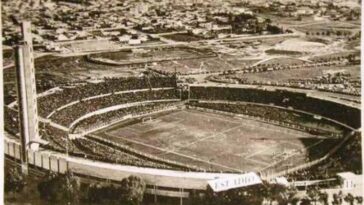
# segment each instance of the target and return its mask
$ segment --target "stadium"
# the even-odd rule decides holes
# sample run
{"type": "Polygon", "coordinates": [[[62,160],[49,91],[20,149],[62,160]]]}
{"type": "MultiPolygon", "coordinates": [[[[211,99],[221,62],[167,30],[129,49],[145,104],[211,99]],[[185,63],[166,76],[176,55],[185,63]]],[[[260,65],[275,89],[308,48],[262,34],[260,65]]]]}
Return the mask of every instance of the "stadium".
{"type": "MultiPolygon", "coordinates": [[[[270,180],[280,176],[292,177],[296,173],[331,159],[344,146],[353,142],[356,130],[360,128],[360,107],[332,98],[319,97],[303,90],[296,89],[255,86],[208,84],[179,84],[176,76],[164,76],[157,74],[140,77],[114,78],[104,78],[102,81],[63,86],[58,89],[52,89],[38,95],[38,104],[40,135],[46,143],[41,146],[40,152],[28,152],[29,163],[33,166],[60,172],[71,170],[77,175],[117,181],[131,174],[139,176],[147,182],[149,193],[170,196],[187,197],[190,190],[206,190],[207,180],[244,173],[255,172],[263,179],[270,180]]],[[[21,154],[18,139],[19,127],[18,108],[16,103],[10,103],[5,109],[5,128],[8,134],[5,149],[6,156],[19,159],[21,154]]]]}

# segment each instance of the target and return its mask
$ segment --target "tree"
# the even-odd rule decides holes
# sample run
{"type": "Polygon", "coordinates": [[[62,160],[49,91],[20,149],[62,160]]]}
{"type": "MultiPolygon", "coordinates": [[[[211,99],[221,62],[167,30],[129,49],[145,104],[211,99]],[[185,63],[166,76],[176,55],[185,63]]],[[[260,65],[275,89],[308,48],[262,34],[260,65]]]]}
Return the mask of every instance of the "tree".
{"type": "Polygon", "coordinates": [[[337,205],[341,204],[339,198],[338,194],[334,193],[333,195],[333,199],[332,203],[333,205],[337,205]]]}
{"type": "Polygon", "coordinates": [[[288,193],[286,187],[282,185],[278,184],[266,184],[267,190],[267,194],[266,196],[267,198],[270,202],[271,203],[274,201],[276,201],[280,204],[287,204],[288,202],[288,193]]]}
{"type": "Polygon", "coordinates": [[[339,203],[342,204],[343,198],[343,192],[341,191],[339,191],[338,196],[339,203]]]}
{"type": "Polygon", "coordinates": [[[318,188],[319,187],[309,187],[308,191],[307,189],[307,194],[310,199],[314,202],[315,205],[318,200],[319,200],[320,192],[318,188]]]}
{"type": "Polygon", "coordinates": [[[274,25],[268,24],[267,27],[267,31],[268,31],[273,34],[278,34],[283,33],[283,29],[279,28],[279,27],[274,25]]]}
{"type": "Polygon", "coordinates": [[[219,192],[215,192],[209,187],[207,187],[207,192],[206,190],[205,198],[203,204],[206,205],[239,205],[243,204],[256,205],[260,205],[262,204],[264,199],[267,192],[267,188],[263,185],[255,185],[253,186],[245,187],[219,192]]]}
{"type": "Polygon", "coordinates": [[[311,201],[307,198],[303,198],[302,200],[301,198],[301,205],[311,205],[311,201]]]}
{"type": "Polygon", "coordinates": [[[320,193],[319,197],[319,201],[323,203],[324,205],[328,205],[329,204],[328,201],[328,194],[325,192],[321,192],[323,193],[320,193]]]}
{"type": "Polygon", "coordinates": [[[114,185],[109,183],[105,184],[99,183],[91,183],[93,184],[88,184],[84,186],[82,190],[84,190],[85,194],[84,200],[87,202],[95,203],[100,204],[121,204],[120,188],[115,186],[114,185]]]}
{"type": "Polygon", "coordinates": [[[5,192],[21,192],[26,184],[24,177],[17,167],[13,168],[6,169],[5,182],[5,188],[4,186],[5,192]]]}
{"type": "Polygon", "coordinates": [[[49,173],[47,177],[43,181],[38,184],[38,189],[41,198],[50,202],[60,202],[77,203],[79,200],[80,186],[80,182],[74,177],[72,173],[69,172],[63,175],[61,174],[49,173]]]}
{"type": "Polygon", "coordinates": [[[352,194],[348,193],[344,198],[344,200],[350,204],[351,205],[355,204],[354,203],[355,198],[354,197],[352,194]]]}
{"type": "Polygon", "coordinates": [[[145,182],[140,178],[136,176],[129,176],[128,178],[124,178],[121,182],[121,195],[122,201],[123,201],[128,204],[135,205],[139,205],[143,200],[145,190],[146,186],[145,182]]]}
{"type": "Polygon", "coordinates": [[[362,204],[363,202],[363,197],[362,196],[359,196],[355,197],[355,198],[357,202],[357,204],[362,204]]]}
{"type": "Polygon", "coordinates": [[[299,198],[296,196],[297,192],[298,191],[294,188],[296,187],[289,187],[287,190],[286,194],[287,202],[293,205],[295,205],[299,202],[299,198]]]}

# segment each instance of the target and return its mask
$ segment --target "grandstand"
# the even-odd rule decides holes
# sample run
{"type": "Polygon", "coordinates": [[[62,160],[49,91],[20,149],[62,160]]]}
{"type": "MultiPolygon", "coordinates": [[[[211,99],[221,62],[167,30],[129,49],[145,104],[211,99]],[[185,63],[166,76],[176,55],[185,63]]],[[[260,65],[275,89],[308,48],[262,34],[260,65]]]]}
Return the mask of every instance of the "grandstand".
{"type": "MultiPolygon", "coordinates": [[[[64,86],[52,93],[38,96],[39,114],[41,118],[40,129],[42,138],[49,143],[41,148],[68,154],[73,157],[114,164],[174,170],[213,172],[242,173],[254,171],[266,176],[282,173],[288,174],[288,170],[299,170],[312,166],[334,154],[341,142],[345,143],[349,132],[360,128],[360,112],[358,108],[288,90],[238,87],[189,85],[189,89],[181,89],[177,87],[175,77],[150,76],[137,78],[107,78],[100,82],[94,83],[89,82],[64,86]]],[[[16,137],[19,132],[17,106],[5,108],[5,130],[16,137]]],[[[356,146],[355,142],[349,140],[351,148],[356,146]]],[[[292,173],[291,178],[297,177],[292,173]]]]}
{"type": "Polygon", "coordinates": [[[361,126],[360,117],[360,110],[356,108],[333,102],[326,100],[308,96],[304,93],[300,93],[277,89],[275,90],[270,90],[250,88],[226,88],[222,86],[213,86],[209,87],[197,86],[192,86],[190,89],[190,99],[197,100],[211,100],[234,101],[239,101],[264,104],[272,104],[276,106],[288,108],[312,113],[332,119],[356,129],[361,126]]]}

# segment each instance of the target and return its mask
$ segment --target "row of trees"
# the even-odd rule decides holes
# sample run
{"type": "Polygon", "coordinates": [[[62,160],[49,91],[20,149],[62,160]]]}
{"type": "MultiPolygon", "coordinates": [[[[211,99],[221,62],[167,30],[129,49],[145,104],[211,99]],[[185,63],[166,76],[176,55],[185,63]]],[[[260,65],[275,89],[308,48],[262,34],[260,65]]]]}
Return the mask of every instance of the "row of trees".
{"type": "MultiPolygon", "coordinates": [[[[52,204],[79,204],[83,202],[95,204],[108,204],[138,205],[142,203],[146,186],[145,182],[140,177],[132,176],[123,179],[119,184],[105,183],[87,183],[81,182],[79,178],[70,173],[63,175],[53,173],[49,173],[38,183],[38,190],[40,198],[52,204]]],[[[298,198],[296,189],[292,187],[287,187],[277,184],[271,184],[264,182],[263,184],[235,189],[216,193],[209,186],[204,193],[192,191],[190,197],[189,204],[194,205],[236,205],[247,204],[251,205],[272,204],[284,205],[289,204],[294,205],[298,204],[305,205],[319,204],[326,205],[330,204],[341,205],[345,201],[351,205],[356,204],[362,204],[363,198],[349,194],[345,195],[341,192],[333,195],[333,200],[329,201],[328,193],[322,191],[317,187],[309,187],[306,191],[306,196],[298,198]]],[[[8,192],[20,193],[26,185],[26,181],[24,177],[17,168],[10,168],[6,170],[5,185],[5,191],[8,192]]]]}
{"type": "MultiPolygon", "coordinates": [[[[63,175],[54,173],[49,173],[39,181],[37,187],[40,198],[50,204],[79,204],[82,202],[96,204],[105,204],[139,205],[143,200],[146,185],[141,178],[134,176],[130,176],[124,179],[118,184],[96,182],[88,183],[81,182],[80,179],[69,172],[63,175]]],[[[26,178],[17,167],[13,168],[7,168],[5,176],[5,193],[15,193],[22,194],[28,180],[26,178]]]]}
{"type": "Polygon", "coordinates": [[[213,192],[209,187],[205,195],[203,195],[193,192],[191,197],[192,205],[238,205],[245,204],[254,205],[269,204],[288,205],[286,204],[297,205],[299,204],[304,205],[327,205],[331,204],[336,205],[341,205],[344,201],[351,205],[356,204],[362,204],[363,200],[361,196],[354,196],[349,193],[345,195],[341,192],[333,194],[333,200],[329,202],[329,195],[324,191],[320,190],[320,188],[316,186],[308,187],[305,196],[298,196],[295,188],[291,187],[286,187],[282,185],[263,183],[265,184],[235,189],[217,193],[213,192]]]}
{"type": "Polygon", "coordinates": [[[192,192],[191,197],[192,205],[239,205],[243,204],[256,205],[260,205],[264,202],[268,202],[271,204],[276,203],[274,204],[285,205],[289,203],[296,204],[300,201],[298,197],[296,197],[296,190],[293,188],[288,188],[282,185],[277,184],[273,184],[263,183],[264,184],[257,185],[220,192],[216,193],[212,189],[208,187],[206,193],[202,195],[197,193],[192,192]]]}
{"type": "Polygon", "coordinates": [[[349,31],[345,31],[337,30],[338,31],[333,30],[331,31],[327,30],[325,31],[308,31],[307,30],[306,35],[311,35],[328,36],[334,35],[339,36],[349,36],[353,34],[349,31]]]}
{"type": "Polygon", "coordinates": [[[17,193],[22,192],[26,184],[26,181],[24,177],[17,167],[10,168],[6,167],[5,166],[6,173],[5,171],[5,176],[4,191],[7,192],[12,192],[17,193]]]}
{"type": "Polygon", "coordinates": [[[314,204],[316,205],[317,202],[319,202],[318,204],[328,205],[331,204],[335,205],[339,205],[343,204],[343,200],[344,201],[351,205],[358,204],[362,204],[363,200],[361,196],[357,196],[355,197],[351,194],[349,193],[345,195],[344,195],[342,191],[333,194],[333,200],[329,202],[329,198],[327,193],[326,192],[322,192],[318,187],[309,187],[307,191],[307,196],[308,196],[307,200],[310,200],[314,204]]]}
{"type": "Polygon", "coordinates": [[[135,205],[139,205],[143,200],[146,185],[143,180],[135,176],[130,176],[122,180],[120,184],[104,183],[81,183],[79,177],[74,177],[72,173],[68,173],[64,175],[54,174],[49,174],[43,181],[39,183],[38,188],[41,198],[54,203],[65,202],[73,204],[77,204],[80,202],[85,202],[101,204],[112,204],[135,205]]]}

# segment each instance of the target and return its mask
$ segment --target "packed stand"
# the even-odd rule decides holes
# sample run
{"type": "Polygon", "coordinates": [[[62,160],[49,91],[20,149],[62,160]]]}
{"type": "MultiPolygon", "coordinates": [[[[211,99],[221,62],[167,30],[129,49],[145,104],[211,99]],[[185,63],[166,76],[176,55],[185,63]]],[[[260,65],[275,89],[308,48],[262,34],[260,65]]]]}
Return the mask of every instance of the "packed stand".
{"type": "Polygon", "coordinates": [[[107,124],[109,124],[120,119],[121,119],[127,115],[131,114],[132,115],[140,115],[149,113],[154,111],[161,110],[162,110],[168,107],[176,105],[174,104],[176,103],[166,102],[158,102],[154,103],[149,103],[144,105],[140,105],[131,107],[124,108],[109,112],[98,115],[95,115],[90,117],[83,120],[77,124],[75,129],[75,133],[78,133],[83,131],[88,130],[107,124]]]}
{"type": "Polygon", "coordinates": [[[345,172],[349,171],[358,174],[362,174],[362,160],[361,137],[359,133],[358,135],[354,135],[340,148],[328,159],[319,164],[312,167],[289,174],[287,177],[289,181],[293,181],[314,180],[323,179],[334,178],[336,173],[341,172],[345,172]]]}
{"type": "Polygon", "coordinates": [[[296,129],[306,131],[312,134],[324,136],[341,136],[343,128],[327,120],[322,119],[318,120],[314,119],[312,115],[310,115],[292,110],[288,110],[270,106],[254,104],[240,103],[236,104],[228,103],[201,103],[192,102],[190,105],[209,109],[222,111],[237,114],[242,114],[257,117],[266,121],[274,122],[282,126],[292,127],[296,129]]]}
{"type": "Polygon", "coordinates": [[[16,136],[16,134],[20,132],[20,130],[19,125],[20,125],[18,112],[9,108],[5,106],[4,107],[4,126],[5,130],[14,136],[16,136]]]}
{"type": "Polygon", "coordinates": [[[67,139],[68,138],[68,134],[67,132],[54,127],[48,124],[40,123],[40,134],[42,138],[43,139],[49,142],[48,143],[48,144],[43,147],[49,149],[54,150],[60,152],[66,152],[68,148],[69,153],[73,153],[78,155],[82,155],[82,152],[73,144],[71,140],[67,139]]]}
{"type": "Polygon", "coordinates": [[[107,146],[94,141],[87,139],[80,138],[73,140],[74,144],[85,153],[87,153],[84,158],[111,163],[146,167],[161,168],[169,168],[168,166],[161,164],[156,163],[146,160],[137,157],[118,150],[113,147],[107,146]]]}
{"type": "Polygon", "coordinates": [[[39,114],[44,117],[48,116],[51,112],[62,106],[72,102],[82,100],[82,99],[94,96],[128,90],[146,89],[168,87],[176,87],[176,81],[174,77],[154,77],[147,78],[149,77],[139,78],[105,78],[103,82],[97,83],[86,83],[82,85],[78,85],[71,87],[64,87],[62,91],[43,97],[38,99],[38,106],[39,114]]]}
{"type": "Polygon", "coordinates": [[[51,118],[54,121],[60,124],[68,127],[73,121],[88,113],[90,113],[104,108],[111,107],[117,105],[136,102],[140,102],[154,100],[179,99],[179,93],[174,89],[169,89],[167,90],[145,91],[120,94],[112,94],[104,97],[91,99],[90,100],[80,101],[80,102],[63,109],[55,113],[51,118]]]}
{"type": "Polygon", "coordinates": [[[80,138],[72,140],[70,139],[67,140],[67,132],[58,129],[46,124],[42,124],[43,129],[40,130],[40,134],[42,138],[48,142],[48,144],[42,146],[43,148],[53,150],[58,152],[65,153],[68,151],[69,155],[94,160],[102,161],[104,162],[121,164],[125,165],[142,166],[158,168],[169,168],[169,166],[148,161],[141,158],[118,150],[113,147],[104,145],[91,140],[90,139],[80,138]]]}
{"type": "Polygon", "coordinates": [[[329,101],[312,97],[308,97],[305,93],[299,93],[276,89],[272,91],[268,90],[249,88],[238,88],[216,87],[190,87],[190,99],[199,100],[206,100],[239,101],[266,104],[272,104],[276,106],[291,108],[316,114],[339,121],[354,128],[358,128],[361,126],[360,109],[355,108],[329,101]]]}

